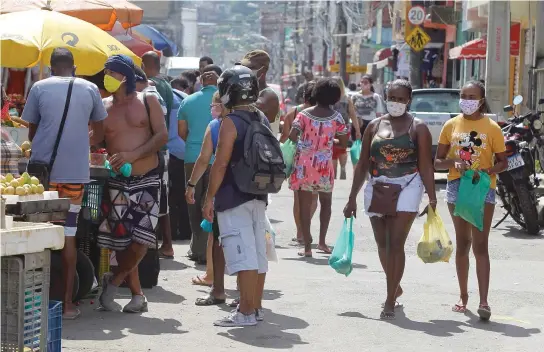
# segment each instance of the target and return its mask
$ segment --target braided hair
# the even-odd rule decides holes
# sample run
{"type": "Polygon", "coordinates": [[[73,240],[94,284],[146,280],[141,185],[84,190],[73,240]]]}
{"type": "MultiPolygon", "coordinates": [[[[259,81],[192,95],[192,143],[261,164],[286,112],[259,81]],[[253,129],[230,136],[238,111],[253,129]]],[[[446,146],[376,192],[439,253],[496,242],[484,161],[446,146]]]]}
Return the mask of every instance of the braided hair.
{"type": "Polygon", "coordinates": [[[483,114],[487,114],[491,113],[491,110],[489,105],[487,101],[485,93],[486,93],[485,84],[484,82],[477,80],[466,82],[463,88],[471,85],[479,88],[480,90],[481,96],[483,100],[484,98],[484,103],[480,106],[479,111],[483,114]]]}

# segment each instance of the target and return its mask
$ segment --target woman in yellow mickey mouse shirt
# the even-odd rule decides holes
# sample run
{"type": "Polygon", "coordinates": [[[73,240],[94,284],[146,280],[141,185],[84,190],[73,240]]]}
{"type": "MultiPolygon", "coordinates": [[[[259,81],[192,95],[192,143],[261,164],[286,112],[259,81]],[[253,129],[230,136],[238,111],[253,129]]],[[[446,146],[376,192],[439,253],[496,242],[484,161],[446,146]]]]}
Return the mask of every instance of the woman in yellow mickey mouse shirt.
{"type": "Polygon", "coordinates": [[[475,81],[466,83],[461,91],[460,108],[463,113],[446,122],[441,132],[434,166],[438,170],[449,170],[446,192],[446,199],[454,224],[456,235],[456,267],[460,290],[460,301],[452,308],[454,312],[465,313],[468,299],[468,286],[469,252],[472,243],[475,258],[480,298],[478,313],[482,319],[488,320],[491,315],[491,310],[487,301],[490,275],[490,265],[488,249],[488,240],[495,204],[496,174],[505,170],[507,166],[505,151],[504,137],[498,124],[483,114],[489,111],[485,97],[485,88],[482,83],[475,81]],[[490,189],[485,199],[483,232],[460,217],[453,215],[459,189],[461,173],[469,169],[489,173],[491,180],[490,189]]]}

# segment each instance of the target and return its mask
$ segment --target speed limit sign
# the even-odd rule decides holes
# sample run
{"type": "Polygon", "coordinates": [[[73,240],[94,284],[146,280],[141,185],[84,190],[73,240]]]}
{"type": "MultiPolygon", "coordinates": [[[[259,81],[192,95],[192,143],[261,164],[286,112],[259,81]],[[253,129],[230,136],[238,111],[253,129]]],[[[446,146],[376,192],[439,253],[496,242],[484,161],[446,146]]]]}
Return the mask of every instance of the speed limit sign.
{"type": "Polygon", "coordinates": [[[419,6],[415,6],[411,8],[410,9],[408,13],[408,18],[409,22],[413,25],[420,25],[424,22],[425,16],[425,11],[423,7],[419,6]]]}

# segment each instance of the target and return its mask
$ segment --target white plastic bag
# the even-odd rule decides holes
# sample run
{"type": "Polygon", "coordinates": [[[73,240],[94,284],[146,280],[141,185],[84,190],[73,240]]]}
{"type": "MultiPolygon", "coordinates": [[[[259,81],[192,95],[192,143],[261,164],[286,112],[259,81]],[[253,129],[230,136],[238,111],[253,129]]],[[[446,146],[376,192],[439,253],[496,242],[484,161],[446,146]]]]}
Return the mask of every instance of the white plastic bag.
{"type": "Polygon", "coordinates": [[[275,243],[272,235],[270,232],[266,231],[266,249],[267,257],[268,261],[276,262],[277,264],[278,260],[277,254],[275,248],[275,243]]]}

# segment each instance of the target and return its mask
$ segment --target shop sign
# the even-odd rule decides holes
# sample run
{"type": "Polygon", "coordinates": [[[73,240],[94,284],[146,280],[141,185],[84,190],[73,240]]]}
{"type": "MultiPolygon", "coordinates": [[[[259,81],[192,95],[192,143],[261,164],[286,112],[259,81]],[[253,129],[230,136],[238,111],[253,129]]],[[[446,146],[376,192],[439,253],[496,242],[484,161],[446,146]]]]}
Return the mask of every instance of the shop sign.
{"type": "Polygon", "coordinates": [[[520,46],[521,28],[521,24],[519,23],[513,23],[515,24],[511,25],[510,32],[510,55],[515,56],[519,56],[520,54],[520,46]]]}
{"type": "MultiPolygon", "coordinates": [[[[355,65],[347,64],[346,68],[346,72],[349,74],[358,73],[366,73],[367,69],[366,65],[360,66],[362,65],[355,65]]],[[[339,72],[340,68],[340,64],[333,64],[335,65],[330,65],[329,71],[332,72],[339,72]]]]}

